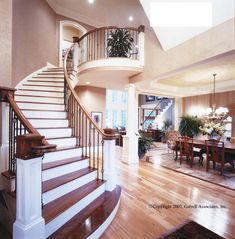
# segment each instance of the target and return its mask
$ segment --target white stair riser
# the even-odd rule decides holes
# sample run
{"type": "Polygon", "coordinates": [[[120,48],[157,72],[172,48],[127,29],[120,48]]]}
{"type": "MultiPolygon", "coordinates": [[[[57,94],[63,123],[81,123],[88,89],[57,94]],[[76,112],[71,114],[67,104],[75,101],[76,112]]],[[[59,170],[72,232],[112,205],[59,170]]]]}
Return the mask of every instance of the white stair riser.
{"type": "Polygon", "coordinates": [[[41,119],[29,119],[30,123],[36,128],[44,128],[49,127],[53,128],[62,127],[68,127],[68,120],[64,119],[66,120],[61,119],[59,120],[41,119]]]}
{"type": "Polygon", "coordinates": [[[22,96],[17,96],[16,94],[15,99],[16,101],[20,101],[35,102],[53,103],[62,103],[62,104],[64,103],[64,99],[62,98],[50,98],[42,97],[22,96]]]}
{"type": "Polygon", "coordinates": [[[56,144],[58,148],[59,147],[74,146],[76,145],[76,138],[63,138],[59,139],[54,139],[50,140],[49,138],[48,141],[47,139],[48,143],[52,144],[56,144]]]}
{"type": "Polygon", "coordinates": [[[63,94],[63,88],[61,87],[51,87],[35,86],[27,86],[29,85],[25,86],[25,85],[21,87],[20,86],[20,90],[40,90],[38,91],[42,90],[47,91],[51,91],[62,92],[63,94]]]}
{"type": "Polygon", "coordinates": [[[45,181],[56,177],[70,173],[78,170],[83,169],[89,166],[89,162],[87,158],[86,160],[78,160],[78,161],[73,163],[67,164],[57,167],[45,170],[42,173],[42,181],[45,181]]]}
{"type": "Polygon", "coordinates": [[[27,95],[42,96],[48,96],[59,97],[63,97],[64,95],[63,91],[62,93],[56,92],[51,92],[37,91],[19,90],[21,89],[17,90],[15,95],[27,95]]]}
{"type": "Polygon", "coordinates": [[[65,109],[64,105],[50,104],[43,104],[25,103],[17,102],[17,106],[18,105],[20,109],[30,109],[47,110],[63,110],[65,109]]]}
{"type": "Polygon", "coordinates": [[[48,153],[47,152],[44,156],[43,162],[46,163],[55,161],[60,160],[67,159],[65,158],[70,158],[74,157],[81,156],[82,152],[82,149],[80,148],[74,148],[74,149],[59,151],[52,152],[48,153]]]}
{"type": "Polygon", "coordinates": [[[72,181],[62,185],[47,192],[43,193],[42,198],[43,196],[43,203],[44,205],[66,194],[96,179],[96,172],[92,172],[92,173],[87,174],[72,181]]]}
{"type": "MultiPolygon", "coordinates": [[[[45,86],[59,86],[63,87],[64,85],[64,83],[62,82],[45,82],[35,81],[33,82],[26,82],[25,81],[24,86],[33,84],[34,85],[43,86],[47,85],[45,86]]],[[[50,80],[53,81],[53,80],[54,79],[50,80]]]]}
{"type": "Polygon", "coordinates": [[[67,128],[63,129],[37,129],[40,134],[44,136],[46,137],[44,138],[50,138],[63,137],[67,137],[71,136],[72,132],[71,128],[67,128]]]}
{"type": "Polygon", "coordinates": [[[43,116],[45,118],[50,118],[65,119],[66,117],[66,112],[46,111],[32,111],[22,110],[22,111],[26,118],[41,118],[43,116]]]}
{"type": "Polygon", "coordinates": [[[92,192],[88,195],[78,202],[61,214],[47,224],[46,225],[46,237],[48,237],[54,232],[68,221],[79,212],[87,206],[104,192],[105,188],[105,183],[98,188],[92,192]]]}

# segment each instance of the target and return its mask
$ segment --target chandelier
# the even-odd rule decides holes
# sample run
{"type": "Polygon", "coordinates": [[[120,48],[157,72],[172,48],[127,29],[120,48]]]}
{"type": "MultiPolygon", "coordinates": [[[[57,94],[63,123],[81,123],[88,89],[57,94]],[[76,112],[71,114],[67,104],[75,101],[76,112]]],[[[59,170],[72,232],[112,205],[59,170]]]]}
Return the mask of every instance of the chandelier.
{"type": "Polygon", "coordinates": [[[228,112],[228,108],[224,107],[222,107],[216,108],[215,97],[215,79],[217,74],[213,74],[213,85],[212,102],[212,107],[205,110],[205,113],[203,115],[203,119],[208,122],[208,121],[210,122],[212,121],[216,123],[221,123],[226,119],[228,112]]]}

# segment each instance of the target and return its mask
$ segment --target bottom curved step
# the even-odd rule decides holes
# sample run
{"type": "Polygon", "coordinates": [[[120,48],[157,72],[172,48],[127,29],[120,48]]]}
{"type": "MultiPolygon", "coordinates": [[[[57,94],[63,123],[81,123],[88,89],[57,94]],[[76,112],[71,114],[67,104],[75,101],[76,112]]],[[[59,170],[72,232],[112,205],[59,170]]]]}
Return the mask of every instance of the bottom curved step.
{"type": "Polygon", "coordinates": [[[76,215],[59,229],[53,234],[48,239],[70,239],[74,238],[79,239],[90,238],[94,239],[99,238],[111,223],[115,216],[119,206],[121,194],[121,186],[117,186],[111,193],[107,191],[102,194],[85,208],[76,215]]]}

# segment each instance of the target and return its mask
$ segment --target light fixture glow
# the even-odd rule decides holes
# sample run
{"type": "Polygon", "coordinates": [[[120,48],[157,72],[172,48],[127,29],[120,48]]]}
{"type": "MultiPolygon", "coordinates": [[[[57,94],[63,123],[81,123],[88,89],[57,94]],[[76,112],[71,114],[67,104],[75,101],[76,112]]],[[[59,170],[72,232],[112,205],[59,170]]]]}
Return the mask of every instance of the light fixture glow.
{"type": "Polygon", "coordinates": [[[128,19],[130,20],[128,21],[133,21],[133,17],[131,16],[130,15],[128,19]]]}
{"type": "Polygon", "coordinates": [[[86,81],[86,84],[89,85],[91,83],[88,81],[86,81]]]}
{"type": "Polygon", "coordinates": [[[93,4],[94,2],[94,0],[88,0],[89,5],[90,4],[93,4]]]}
{"type": "Polygon", "coordinates": [[[205,110],[203,118],[205,119],[203,120],[212,121],[218,123],[218,122],[220,123],[224,121],[227,117],[228,112],[229,112],[228,108],[224,107],[222,107],[216,108],[216,102],[215,97],[216,99],[215,88],[215,79],[217,74],[213,74],[213,85],[212,102],[212,107],[205,110]]]}

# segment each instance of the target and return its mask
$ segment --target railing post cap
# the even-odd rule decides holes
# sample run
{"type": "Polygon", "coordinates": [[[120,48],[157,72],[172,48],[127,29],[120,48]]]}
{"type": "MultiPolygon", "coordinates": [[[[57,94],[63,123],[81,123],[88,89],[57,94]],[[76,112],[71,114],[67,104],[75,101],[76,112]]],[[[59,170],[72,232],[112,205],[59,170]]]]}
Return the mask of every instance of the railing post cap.
{"type": "Polygon", "coordinates": [[[24,134],[26,135],[22,135],[16,136],[16,157],[25,160],[34,158],[38,157],[42,157],[44,154],[45,153],[35,151],[34,148],[34,147],[41,146],[43,145],[42,140],[43,142],[44,136],[39,135],[35,134],[24,134]]]}

